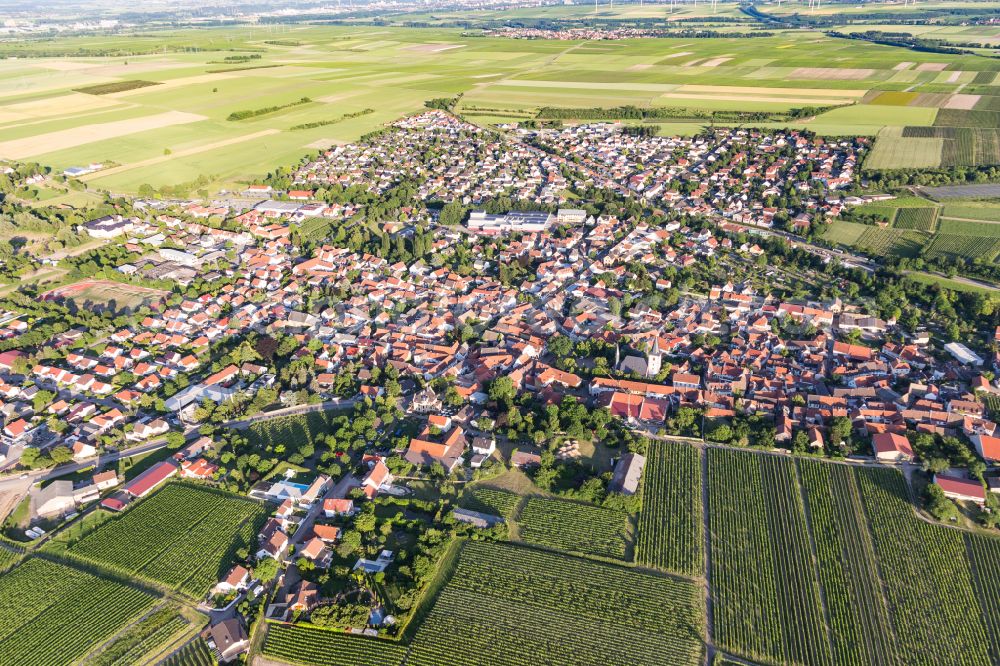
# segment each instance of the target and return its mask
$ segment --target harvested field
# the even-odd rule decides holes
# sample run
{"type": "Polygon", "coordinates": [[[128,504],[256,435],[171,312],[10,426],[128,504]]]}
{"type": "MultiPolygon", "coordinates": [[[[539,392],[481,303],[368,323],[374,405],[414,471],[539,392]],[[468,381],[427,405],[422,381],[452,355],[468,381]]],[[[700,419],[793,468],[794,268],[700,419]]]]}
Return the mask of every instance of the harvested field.
{"type": "Polygon", "coordinates": [[[923,72],[938,72],[942,71],[947,67],[947,63],[922,63],[916,66],[916,70],[923,72]]]}
{"type": "Polygon", "coordinates": [[[860,80],[867,79],[875,73],[875,69],[859,68],[833,68],[811,67],[798,67],[792,71],[790,77],[800,79],[825,80],[860,80]]]}
{"type": "Polygon", "coordinates": [[[171,111],[133,119],[86,125],[71,129],[52,132],[21,139],[0,142],[0,154],[9,159],[21,159],[91,143],[112,139],[131,134],[205,120],[205,116],[179,111],[171,111]]]}
{"type": "Polygon", "coordinates": [[[962,94],[953,94],[949,98],[942,108],[949,109],[953,109],[970,110],[975,108],[981,97],[980,95],[962,94]]]}
{"type": "Polygon", "coordinates": [[[590,82],[556,81],[507,79],[497,82],[497,85],[516,87],[549,89],[556,88],[586,90],[613,90],[655,92],[669,92],[675,90],[678,86],[674,84],[640,83],[612,83],[590,82]]]}
{"type": "Polygon", "coordinates": [[[306,148],[317,150],[325,150],[336,145],[345,145],[346,141],[331,139],[320,139],[303,146],[306,148]]]}
{"type": "Polygon", "coordinates": [[[94,66],[90,63],[62,60],[46,60],[39,60],[35,65],[42,68],[62,72],[83,70],[84,69],[90,69],[94,66]]]}
{"type": "Polygon", "coordinates": [[[75,92],[44,99],[0,106],[0,124],[37,120],[70,114],[81,115],[90,111],[107,109],[121,104],[113,99],[75,92]]]}
{"type": "Polygon", "coordinates": [[[940,166],[942,151],[945,140],[941,138],[904,138],[900,127],[886,127],[880,133],[873,149],[864,162],[865,168],[872,169],[914,168],[940,166]]]}
{"type": "Polygon", "coordinates": [[[892,69],[895,71],[900,71],[908,69],[915,63],[904,60],[903,62],[897,63],[892,69]]]}
{"type": "Polygon", "coordinates": [[[405,50],[423,53],[437,53],[454,49],[465,47],[465,44],[448,44],[433,43],[429,44],[420,44],[409,47],[405,50]]]}
{"type": "Polygon", "coordinates": [[[79,307],[93,309],[118,311],[136,308],[162,299],[169,292],[161,290],[107,280],[86,280],[49,291],[42,295],[43,300],[71,301],[79,307]]]}
{"type": "MultiPolygon", "coordinates": [[[[804,97],[796,98],[761,95],[715,95],[707,93],[694,93],[670,92],[659,95],[660,99],[695,100],[711,100],[741,102],[756,102],[792,105],[813,105],[818,104],[832,106],[848,103],[843,99],[837,98],[816,98],[804,97]]],[[[767,89],[761,88],[760,92],[765,93],[767,89]]]]}
{"type": "Polygon", "coordinates": [[[726,94],[758,94],[765,93],[769,95],[795,97],[825,97],[848,98],[859,98],[865,95],[867,91],[858,89],[826,89],[774,87],[726,86],[690,84],[684,84],[677,88],[677,92],[696,92],[726,94]]]}

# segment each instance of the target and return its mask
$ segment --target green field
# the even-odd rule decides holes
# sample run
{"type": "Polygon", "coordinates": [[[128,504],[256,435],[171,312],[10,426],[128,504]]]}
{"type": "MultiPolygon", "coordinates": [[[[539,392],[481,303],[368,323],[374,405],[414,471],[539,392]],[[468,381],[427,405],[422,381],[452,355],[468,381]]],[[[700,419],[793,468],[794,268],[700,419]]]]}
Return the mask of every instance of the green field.
{"type": "Polygon", "coordinates": [[[590,505],[573,501],[536,497],[527,499],[518,519],[520,538],[526,542],[561,550],[597,555],[611,558],[626,559],[631,541],[628,515],[622,511],[590,505]]]}
{"type": "Polygon", "coordinates": [[[853,246],[870,227],[863,224],[847,222],[842,220],[833,220],[827,227],[823,234],[823,239],[830,243],[848,246],[853,246]]]}
{"type": "Polygon", "coordinates": [[[151,496],[142,500],[115,518],[103,523],[70,548],[71,553],[128,574],[135,574],[181,591],[195,598],[201,598],[228,568],[234,547],[249,545],[255,537],[260,523],[266,514],[263,506],[256,502],[222,492],[181,483],[170,483],[151,496]]]}
{"type": "Polygon", "coordinates": [[[942,214],[947,217],[953,218],[979,220],[996,222],[1000,223],[1000,204],[983,202],[969,202],[964,204],[948,204],[945,206],[942,214]]]}
{"type": "Polygon", "coordinates": [[[897,229],[923,231],[930,232],[934,231],[937,220],[938,212],[937,208],[923,207],[925,208],[898,208],[893,223],[893,227],[897,229]]]}
{"type": "Polygon", "coordinates": [[[817,569],[808,565],[812,558],[802,499],[797,487],[794,468],[790,461],[754,453],[710,449],[708,453],[709,515],[711,543],[711,575],[714,616],[714,640],[722,649],[754,659],[780,663],[831,664],[831,647],[826,633],[817,569]]]}
{"type": "Polygon", "coordinates": [[[909,272],[906,276],[908,280],[917,282],[928,285],[935,285],[958,292],[977,293],[991,296],[995,294],[995,288],[976,285],[978,284],[953,279],[940,275],[916,272],[909,272]]]}
{"type": "Polygon", "coordinates": [[[167,607],[157,610],[132,626],[107,645],[90,661],[91,666],[115,666],[122,664],[139,663],[142,657],[162,646],[189,626],[188,622],[175,608],[167,607]]]}
{"type": "Polygon", "coordinates": [[[999,653],[1000,609],[995,601],[998,582],[993,571],[1000,555],[1000,540],[927,523],[915,515],[904,477],[895,469],[849,466],[814,460],[797,460],[749,452],[709,449],[708,459],[711,583],[716,646],[725,651],[764,663],[849,666],[991,664],[999,653]]]}
{"type": "Polygon", "coordinates": [[[854,244],[856,248],[874,256],[880,256],[893,255],[905,257],[915,257],[919,255],[927,240],[927,234],[919,231],[893,229],[868,226],[854,244]]]}
{"type": "Polygon", "coordinates": [[[511,545],[470,542],[464,546],[456,569],[416,634],[406,664],[412,666],[512,666],[524,664],[575,664],[579,666],[630,666],[636,664],[698,665],[703,658],[704,598],[701,588],[694,583],[625,568],[511,545]]]}
{"type": "Polygon", "coordinates": [[[701,468],[701,458],[697,449],[686,444],[671,442],[655,442],[649,447],[643,478],[643,507],[640,514],[635,558],[640,564],[668,570],[687,575],[700,575],[704,573],[704,547],[701,468]]]}
{"type": "Polygon", "coordinates": [[[142,591],[118,582],[99,577],[75,568],[32,557],[0,577],[0,663],[12,665],[62,666],[82,657],[153,605],[154,598],[142,591]]]}
{"type": "MultiPolygon", "coordinates": [[[[193,182],[200,174],[232,187],[299,158],[317,146],[351,140],[404,114],[419,110],[426,99],[464,94],[461,105],[487,123],[515,119],[544,106],[668,106],[694,109],[780,111],[800,107],[841,107],[794,125],[829,134],[884,134],[866,166],[881,169],[894,164],[936,166],[942,158],[943,139],[908,139],[898,146],[902,127],[950,124],[991,130],[990,99],[971,111],[943,108],[950,93],[970,83],[996,71],[989,59],[927,53],[827,37],[815,32],[782,32],[764,38],[644,39],[598,42],[486,38],[454,28],[417,28],[354,26],[292,26],[281,29],[279,40],[268,29],[216,28],[98,37],[67,37],[49,41],[44,48],[27,41],[4,43],[0,54],[19,57],[0,60],[0,80],[16,82],[0,90],[0,155],[49,163],[57,169],[99,161],[118,165],[86,177],[94,186],[134,193],[140,185],[169,186],[193,182]],[[305,96],[313,102],[237,122],[225,120],[234,111],[289,105],[305,96]],[[369,109],[375,112],[324,126],[292,131],[295,126],[369,109]],[[226,63],[224,58],[242,53],[262,56],[251,61],[226,63]],[[942,80],[941,66],[963,73],[956,81],[942,80]],[[62,50],[65,57],[36,57],[62,50]]],[[[582,8],[529,10],[583,18],[582,8]]],[[[666,16],[663,7],[635,10],[639,15],[666,16]]],[[[676,16],[690,15],[692,8],[685,6],[676,16]]],[[[444,16],[426,17],[430,25],[444,16]]]]}
{"type": "Polygon", "coordinates": [[[397,643],[385,640],[375,640],[352,636],[344,633],[298,625],[269,624],[263,650],[264,656],[278,659],[284,662],[309,666],[400,666],[405,659],[407,648],[397,643]]]}

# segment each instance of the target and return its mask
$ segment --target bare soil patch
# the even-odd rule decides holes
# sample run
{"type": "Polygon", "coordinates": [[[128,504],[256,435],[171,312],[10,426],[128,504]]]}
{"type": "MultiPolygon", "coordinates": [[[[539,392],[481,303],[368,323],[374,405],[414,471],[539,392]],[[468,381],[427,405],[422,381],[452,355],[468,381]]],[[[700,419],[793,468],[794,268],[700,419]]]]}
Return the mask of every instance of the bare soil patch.
{"type": "Polygon", "coordinates": [[[833,68],[811,67],[800,67],[793,70],[790,75],[793,78],[821,80],[862,80],[867,78],[874,74],[875,69],[861,68],[833,68]]]}
{"type": "Polygon", "coordinates": [[[696,92],[726,94],[762,94],[771,96],[792,97],[825,97],[852,98],[864,96],[869,91],[854,89],[826,89],[792,88],[759,87],[753,86],[724,86],[689,84],[678,87],[677,92],[696,92]]]}
{"type": "Polygon", "coordinates": [[[415,52],[426,53],[437,53],[467,46],[464,44],[448,44],[433,43],[429,44],[421,44],[410,46],[406,50],[415,52]]]}
{"type": "Polygon", "coordinates": [[[951,109],[972,110],[980,100],[981,96],[973,94],[954,94],[946,101],[942,108],[951,109]]]}
{"type": "Polygon", "coordinates": [[[107,280],[85,280],[45,292],[42,296],[42,300],[70,300],[80,307],[87,307],[93,309],[111,309],[116,310],[129,309],[160,300],[169,292],[161,290],[107,280]]]}
{"type": "Polygon", "coordinates": [[[916,66],[916,71],[925,71],[938,72],[942,71],[947,67],[947,63],[922,63],[916,66]]]}

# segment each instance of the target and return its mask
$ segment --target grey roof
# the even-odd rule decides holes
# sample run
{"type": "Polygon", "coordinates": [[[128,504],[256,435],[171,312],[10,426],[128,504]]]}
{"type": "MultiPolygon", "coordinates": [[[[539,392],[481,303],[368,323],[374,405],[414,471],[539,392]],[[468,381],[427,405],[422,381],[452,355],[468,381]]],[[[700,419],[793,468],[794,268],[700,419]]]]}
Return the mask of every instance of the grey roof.
{"type": "Polygon", "coordinates": [[[632,453],[624,454],[615,467],[613,477],[609,486],[609,490],[622,493],[627,495],[631,495],[637,492],[639,483],[645,463],[645,457],[638,454],[632,453]]]}

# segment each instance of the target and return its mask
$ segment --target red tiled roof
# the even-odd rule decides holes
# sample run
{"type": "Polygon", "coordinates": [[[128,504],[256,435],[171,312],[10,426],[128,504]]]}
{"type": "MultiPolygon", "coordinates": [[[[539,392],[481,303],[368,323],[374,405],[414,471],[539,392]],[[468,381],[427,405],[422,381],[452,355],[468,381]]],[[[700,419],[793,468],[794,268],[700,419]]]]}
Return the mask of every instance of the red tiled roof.
{"type": "Polygon", "coordinates": [[[905,436],[894,433],[887,432],[876,434],[872,438],[872,442],[876,454],[897,452],[912,457],[913,451],[908,440],[905,436]]]}
{"type": "Polygon", "coordinates": [[[975,498],[979,500],[985,500],[985,490],[980,482],[974,480],[938,474],[934,478],[936,484],[942,488],[946,493],[960,495],[975,498]]]}
{"type": "Polygon", "coordinates": [[[124,490],[136,497],[141,497],[173,475],[177,473],[178,469],[174,464],[168,461],[162,461],[143,472],[124,486],[124,490]]]}

